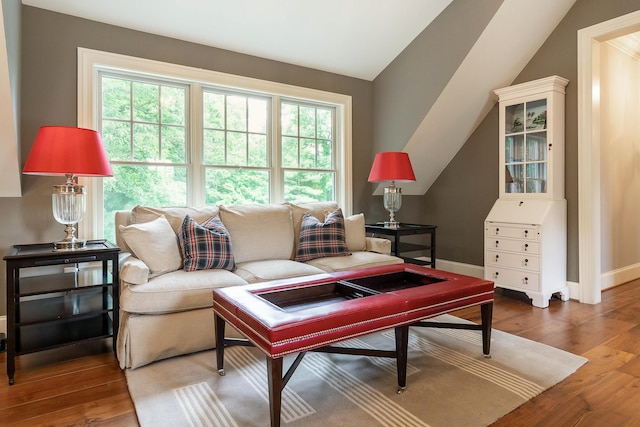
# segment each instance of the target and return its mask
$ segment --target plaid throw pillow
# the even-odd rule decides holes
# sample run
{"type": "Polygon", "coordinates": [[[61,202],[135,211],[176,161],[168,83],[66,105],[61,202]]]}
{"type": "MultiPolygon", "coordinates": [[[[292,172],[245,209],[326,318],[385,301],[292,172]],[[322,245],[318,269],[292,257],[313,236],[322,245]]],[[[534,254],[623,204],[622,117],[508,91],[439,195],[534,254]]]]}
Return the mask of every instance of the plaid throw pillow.
{"type": "Polygon", "coordinates": [[[225,269],[231,271],[235,271],[236,267],[231,248],[230,235],[220,220],[216,215],[199,225],[188,215],[186,215],[178,232],[179,240],[184,260],[184,271],[191,271],[209,269],[225,269]]]}
{"type": "Polygon", "coordinates": [[[324,224],[308,212],[303,215],[302,220],[298,249],[295,257],[295,261],[303,262],[322,257],[350,255],[346,243],[346,236],[344,222],[344,218],[341,209],[337,209],[326,217],[324,224]]]}

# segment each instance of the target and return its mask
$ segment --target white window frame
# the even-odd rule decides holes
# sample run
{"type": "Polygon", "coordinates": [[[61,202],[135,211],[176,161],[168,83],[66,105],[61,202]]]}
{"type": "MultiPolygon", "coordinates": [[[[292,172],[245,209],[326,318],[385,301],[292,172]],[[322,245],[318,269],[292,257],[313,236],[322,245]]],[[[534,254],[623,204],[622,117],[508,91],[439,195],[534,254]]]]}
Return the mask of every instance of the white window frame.
{"type": "MultiPolygon", "coordinates": [[[[335,129],[337,142],[335,155],[336,169],[341,172],[336,176],[336,201],[343,210],[345,215],[351,215],[353,206],[352,185],[352,100],[351,96],[252,78],[157,61],[83,48],[78,48],[77,98],[78,112],[77,122],[79,127],[97,129],[99,109],[97,103],[99,96],[99,70],[127,71],[155,77],[220,86],[243,91],[254,91],[298,100],[326,103],[336,107],[335,129]]],[[[102,206],[103,195],[101,178],[80,178],[80,182],[87,187],[87,213],[83,221],[79,223],[79,234],[91,238],[102,238],[103,221],[102,206]]],[[[203,205],[204,195],[190,194],[190,204],[203,205]]],[[[275,118],[280,116],[274,113],[273,128],[279,134],[279,124],[275,118]]],[[[197,132],[199,122],[190,127],[191,132],[197,132]]],[[[193,95],[191,99],[192,104],[198,102],[199,96],[193,95]]]]}

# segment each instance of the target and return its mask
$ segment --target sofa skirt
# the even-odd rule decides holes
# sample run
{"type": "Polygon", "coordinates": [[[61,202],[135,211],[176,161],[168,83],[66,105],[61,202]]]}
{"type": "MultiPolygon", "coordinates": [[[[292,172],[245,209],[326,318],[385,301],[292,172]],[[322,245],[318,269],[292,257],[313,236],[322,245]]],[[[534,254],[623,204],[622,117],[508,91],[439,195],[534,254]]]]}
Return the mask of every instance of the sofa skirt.
{"type": "MultiPolygon", "coordinates": [[[[215,348],[215,337],[214,314],[213,308],[202,308],[193,310],[157,315],[121,313],[120,326],[117,342],[117,358],[122,369],[134,369],[156,361],[172,357],[215,348]]],[[[226,336],[240,337],[239,332],[227,326],[226,336]]]]}

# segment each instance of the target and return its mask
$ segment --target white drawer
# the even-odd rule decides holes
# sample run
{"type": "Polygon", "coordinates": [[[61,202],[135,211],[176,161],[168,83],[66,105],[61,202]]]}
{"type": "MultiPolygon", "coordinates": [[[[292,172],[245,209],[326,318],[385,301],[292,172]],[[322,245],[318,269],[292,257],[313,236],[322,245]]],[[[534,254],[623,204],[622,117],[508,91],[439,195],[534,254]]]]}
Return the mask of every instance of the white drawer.
{"type": "Polygon", "coordinates": [[[494,223],[490,222],[487,225],[488,236],[495,237],[502,237],[523,239],[532,240],[538,240],[538,227],[533,225],[523,225],[521,226],[513,224],[494,223]]]}
{"type": "Polygon", "coordinates": [[[526,271],[513,270],[491,266],[485,266],[485,279],[488,280],[494,281],[495,286],[518,290],[533,291],[539,291],[539,274],[526,271]]]}
{"type": "Polygon", "coordinates": [[[540,252],[540,246],[539,242],[535,241],[521,240],[507,239],[495,237],[490,237],[485,239],[485,247],[487,250],[492,249],[503,251],[529,253],[538,255],[540,252]]]}
{"type": "Polygon", "coordinates": [[[540,267],[540,260],[538,256],[525,254],[511,253],[491,250],[487,250],[486,253],[485,266],[497,266],[521,269],[525,269],[531,271],[539,271],[540,267]]]}

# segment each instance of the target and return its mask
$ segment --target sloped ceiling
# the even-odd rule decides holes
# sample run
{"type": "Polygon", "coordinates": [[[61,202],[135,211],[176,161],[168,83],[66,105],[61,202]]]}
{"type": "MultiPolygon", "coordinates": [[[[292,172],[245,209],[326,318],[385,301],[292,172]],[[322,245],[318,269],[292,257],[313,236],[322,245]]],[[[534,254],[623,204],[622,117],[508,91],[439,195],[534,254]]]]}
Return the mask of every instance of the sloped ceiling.
{"type": "Polygon", "coordinates": [[[181,0],[22,0],[23,4],[119,26],[302,66],[372,81],[452,0],[325,0],[321,2],[304,0],[190,0],[186,2],[181,0]]]}

